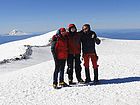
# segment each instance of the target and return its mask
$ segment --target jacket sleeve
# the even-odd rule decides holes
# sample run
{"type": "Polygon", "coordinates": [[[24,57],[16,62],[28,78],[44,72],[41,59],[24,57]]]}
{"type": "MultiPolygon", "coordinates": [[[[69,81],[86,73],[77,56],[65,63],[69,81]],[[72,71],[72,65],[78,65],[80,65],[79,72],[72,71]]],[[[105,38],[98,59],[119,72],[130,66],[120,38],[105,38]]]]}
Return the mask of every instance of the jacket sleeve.
{"type": "Polygon", "coordinates": [[[55,36],[52,37],[51,47],[51,51],[54,59],[57,59],[57,55],[55,49],[55,48],[57,41],[57,37],[55,36]]]}
{"type": "Polygon", "coordinates": [[[101,40],[98,38],[96,33],[94,32],[95,43],[98,45],[101,43],[101,40]]]}

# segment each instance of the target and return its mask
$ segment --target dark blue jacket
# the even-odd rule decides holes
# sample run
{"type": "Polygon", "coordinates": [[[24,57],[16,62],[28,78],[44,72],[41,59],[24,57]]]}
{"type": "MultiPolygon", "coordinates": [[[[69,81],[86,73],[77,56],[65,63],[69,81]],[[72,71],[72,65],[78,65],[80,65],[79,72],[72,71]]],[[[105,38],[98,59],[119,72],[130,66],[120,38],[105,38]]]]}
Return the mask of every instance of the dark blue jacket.
{"type": "Polygon", "coordinates": [[[90,31],[86,33],[85,33],[82,31],[80,31],[81,36],[82,50],[83,54],[92,53],[96,53],[95,47],[95,43],[98,44],[100,44],[101,40],[100,42],[100,39],[98,39],[96,33],[94,31],[90,31]]]}

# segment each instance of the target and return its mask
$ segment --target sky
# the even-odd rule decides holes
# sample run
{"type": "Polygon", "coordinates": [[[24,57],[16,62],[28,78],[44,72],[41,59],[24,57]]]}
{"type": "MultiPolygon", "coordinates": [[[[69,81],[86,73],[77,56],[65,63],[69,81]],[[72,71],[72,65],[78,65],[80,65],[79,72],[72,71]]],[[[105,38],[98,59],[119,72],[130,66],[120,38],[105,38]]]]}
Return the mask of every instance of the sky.
{"type": "Polygon", "coordinates": [[[86,23],[90,24],[93,30],[94,29],[139,29],[140,27],[140,0],[0,0],[0,34],[3,33],[7,33],[13,29],[17,29],[21,30],[25,32],[46,32],[57,29],[61,27],[63,27],[67,28],[68,24],[72,23],[76,24],[77,28],[81,29],[82,25],[86,23]]]}

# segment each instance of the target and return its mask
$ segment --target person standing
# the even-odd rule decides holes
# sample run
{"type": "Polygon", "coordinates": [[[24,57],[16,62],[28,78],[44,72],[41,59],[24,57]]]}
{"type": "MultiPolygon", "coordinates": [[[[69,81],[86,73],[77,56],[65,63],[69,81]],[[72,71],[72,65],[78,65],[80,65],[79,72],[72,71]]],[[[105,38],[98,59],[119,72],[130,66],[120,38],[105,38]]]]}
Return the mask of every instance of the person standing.
{"type": "Polygon", "coordinates": [[[52,37],[51,50],[55,63],[55,69],[53,75],[53,87],[56,89],[58,86],[57,87],[58,83],[58,73],[60,73],[59,81],[59,85],[63,87],[68,86],[64,81],[64,73],[65,63],[68,56],[68,46],[67,37],[67,33],[65,28],[60,28],[57,33],[57,34],[52,37]]]}
{"type": "Polygon", "coordinates": [[[81,69],[82,71],[81,64],[80,55],[81,57],[80,53],[81,55],[81,48],[80,35],[77,31],[77,29],[75,25],[73,24],[69,24],[68,29],[68,52],[67,67],[68,65],[67,71],[69,82],[69,84],[75,84],[73,81],[73,69],[75,64],[75,70],[76,76],[78,83],[80,83],[84,82],[81,77],[81,69]]]}
{"type": "Polygon", "coordinates": [[[97,63],[98,57],[96,53],[95,46],[95,42],[98,46],[100,44],[101,40],[98,38],[97,37],[96,33],[93,31],[91,29],[89,24],[85,24],[82,26],[82,30],[80,31],[81,35],[82,50],[83,54],[84,64],[85,68],[85,72],[86,78],[85,83],[87,83],[91,82],[90,74],[89,65],[90,58],[91,60],[94,71],[94,82],[97,83],[98,83],[99,79],[98,81],[98,67],[97,63]]]}

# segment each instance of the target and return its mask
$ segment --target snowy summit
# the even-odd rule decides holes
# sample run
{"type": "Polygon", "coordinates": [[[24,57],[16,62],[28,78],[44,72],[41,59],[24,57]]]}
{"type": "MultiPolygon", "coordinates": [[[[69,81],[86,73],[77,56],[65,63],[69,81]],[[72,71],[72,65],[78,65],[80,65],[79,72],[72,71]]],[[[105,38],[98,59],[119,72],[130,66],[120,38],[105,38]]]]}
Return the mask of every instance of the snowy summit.
{"type": "Polygon", "coordinates": [[[25,33],[22,31],[15,29],[11,31],[10,30],[9,35],[27,35],[27,33],[25,33]]]}
{"type": "MultiPolygon", "coordinates": [[[[20,55],[27,55],[28,49],[25,45],[29,45],[32,50],[32,55],[30,55],[29,59],[24,60],[11,61],[9,60],[9,63],[1,64],[0,67],[0,105],[139,105],[140,101],[140,70],[139,72],[140,64],[140,40],[123,40],[111,39],[103,38],[100,46],[97,46],[97,50],[99,57],[99,62],[98,60],[99,68],[99,79],[102,83],[100,85],[96,85],[76,87],[67,87],[60,89],[53,89],[52,84],[52,79],[54,67],[54,63],[50,49],[50,46],[47,46],[51,37],[57,32],[53,31],[48,33],[23,40],[19,40],[12,42],[0,45],[0,61],[9,59],[19,58],[20,60],[20,55]]],[[[83,79],[85,80],[85,73],[83,65],[83,60],[82,62],[82,69],[81,73],[83,79]]],[[[68,76],[65,69],[64,79],[68,83],[68,76]]],[[[91,78],[93,81],[93,74],[92,65],[90,65],[91,73],[91,78]]],[[[76,77],[74,74],[74,81],[76,81],[76,77]]]]}

